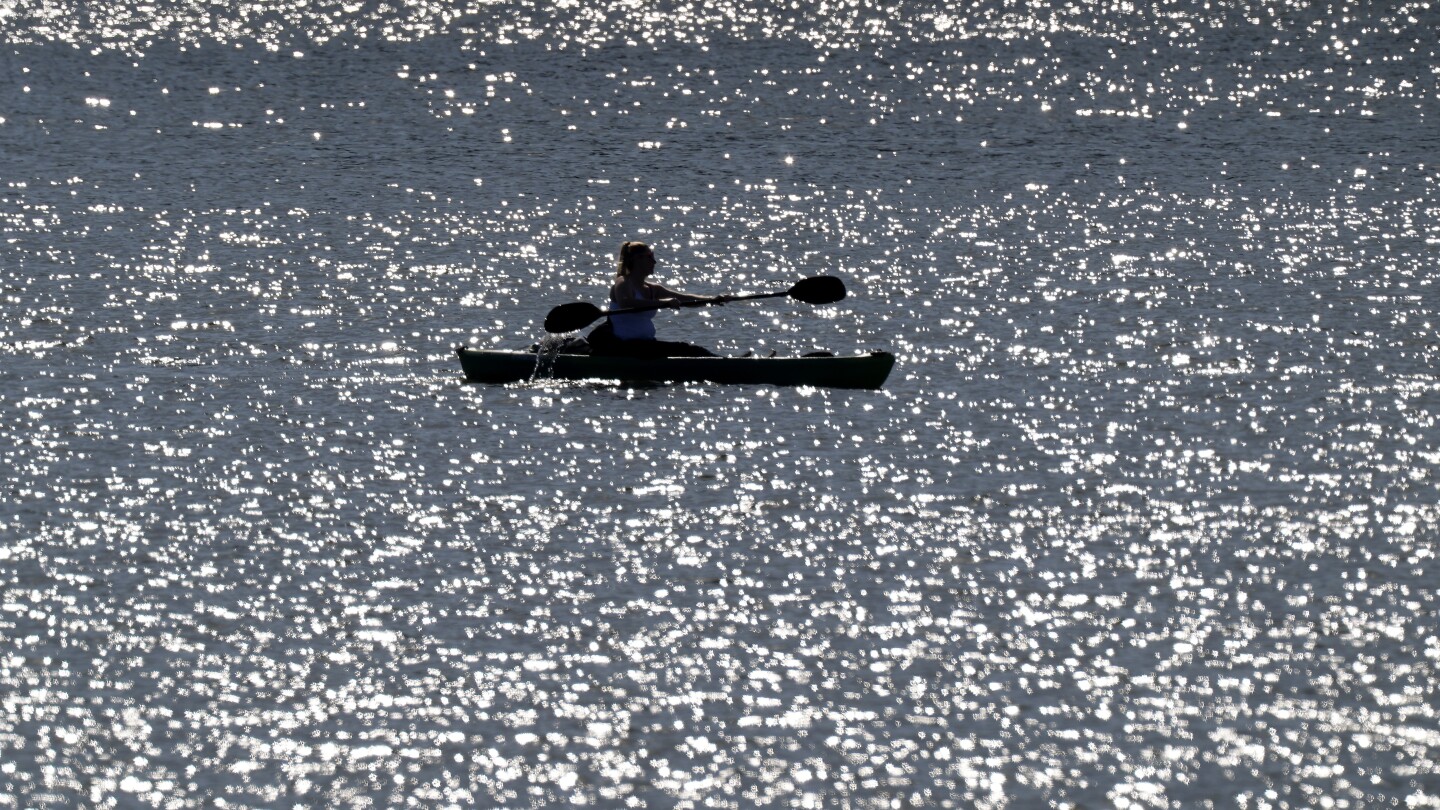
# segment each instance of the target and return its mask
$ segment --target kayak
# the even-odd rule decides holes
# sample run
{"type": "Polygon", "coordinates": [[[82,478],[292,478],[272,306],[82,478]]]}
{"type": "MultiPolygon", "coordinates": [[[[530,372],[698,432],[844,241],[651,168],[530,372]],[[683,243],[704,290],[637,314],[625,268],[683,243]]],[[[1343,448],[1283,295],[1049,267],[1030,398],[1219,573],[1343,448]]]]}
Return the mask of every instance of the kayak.
{"type": "Polygon", "coordinates": [[[894,354],[880,352],[851,356],[818,355],[795,357],[695,357],[643,358],[573,354],[540,355],[532,352],[476,349],[460,346],[457,350],[466,379],[471,382],[501,384],[525,381],[536,377],[569,380],[618,380],[624,382],[705,382],[723,384],[782,385],[859,389],[878,389],[883,385],[895,362],[894,354]]]}

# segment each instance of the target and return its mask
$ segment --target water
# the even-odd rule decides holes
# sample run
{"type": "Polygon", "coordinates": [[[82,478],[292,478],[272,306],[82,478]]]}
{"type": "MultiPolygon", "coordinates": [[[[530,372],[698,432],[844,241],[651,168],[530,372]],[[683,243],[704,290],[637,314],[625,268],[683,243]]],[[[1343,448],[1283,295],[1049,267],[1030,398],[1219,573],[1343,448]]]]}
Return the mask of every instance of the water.
{"type": "Polygon", "coordinates": [[[1440,804],[1436,610],[1440,388],[1433,258],[1439,239],[1436,12],[1428,3],[1065,7],[990,2],[967,10],[852,2],[823,4],[491,4],[464,11],[422,4],[13,3],[0,13],[6,83],[0,91],[0,470],[0,806],[840,806],[1425,807],[1440,804]],[[758,301],[661,316],[661,335],[734,353],[893,350],[901,359],[883,392],[539,382],[503,388],[462,384],[454,345],[527,347],[554,304],[603,298],[615,248],[627,238],[656,244],[660,279],[699,293],[768,292],[810,275],[840,274],[851,295],[836,307],[758,301]]]}

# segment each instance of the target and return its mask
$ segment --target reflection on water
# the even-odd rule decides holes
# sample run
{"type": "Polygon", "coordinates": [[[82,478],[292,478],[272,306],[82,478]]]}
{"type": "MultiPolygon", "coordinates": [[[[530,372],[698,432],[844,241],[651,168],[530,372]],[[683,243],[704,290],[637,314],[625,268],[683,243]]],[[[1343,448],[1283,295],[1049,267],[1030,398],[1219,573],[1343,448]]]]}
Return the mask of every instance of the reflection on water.
{"type": "Polygon", "coordinates": [[[964,11],[843,2],[817,8],[764,4],[488,4],[483,14],[439,6],[112,4],[99,8],[22,4],[1,14],[13,101],[0,112],[0,358],[0,487],[0,803],[20,806],[667,805],[1427,807],[1440,803],[1436,615],[1437,324],[1429,263],[1436,240],[1434,11],[1424,6],[1058,8],[995,3],[964,11]],[[892,350],[901,358],[883,392],[535,381],[510,387],[462,385],[452,346],[528,347],[552,305],[603,298],[616,244],[629,237],[663,245],[662,279],[699,292],[769,292],[811,275],[840,274],[852,294],[836,307],[752,301],[661,316],[664,335],[739,353],[892,350]]]}

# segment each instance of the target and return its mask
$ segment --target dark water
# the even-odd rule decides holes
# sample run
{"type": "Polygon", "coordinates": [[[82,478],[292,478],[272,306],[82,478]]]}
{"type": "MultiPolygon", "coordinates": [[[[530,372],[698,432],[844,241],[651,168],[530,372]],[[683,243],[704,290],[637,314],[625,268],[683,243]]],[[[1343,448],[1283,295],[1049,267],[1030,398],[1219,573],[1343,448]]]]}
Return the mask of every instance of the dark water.
{"type": "Polygon", "coordinates": [[[1082,5],[499,3],[471,7],[359,2],[302,4],[9,3],[0,9],[0,471],[0,806],[483,806],[1432,807],[1440,805],[1437,611],[1440,445],[1435,253],[1440,241],[1437,12],[1429,3],[1082,5]],[[554,304],[603,298],[615,249],[626,238],[657,245],[661,280],[701,293],[774,291],[812,274],[841,275],[851,297],[820,310],[783,299],[664,315],[661,333],[737,353],[892,350],[901,360],[883,392],[545,382],[497,388],[462,384],[453,345],[527,347],[554,304]]]}

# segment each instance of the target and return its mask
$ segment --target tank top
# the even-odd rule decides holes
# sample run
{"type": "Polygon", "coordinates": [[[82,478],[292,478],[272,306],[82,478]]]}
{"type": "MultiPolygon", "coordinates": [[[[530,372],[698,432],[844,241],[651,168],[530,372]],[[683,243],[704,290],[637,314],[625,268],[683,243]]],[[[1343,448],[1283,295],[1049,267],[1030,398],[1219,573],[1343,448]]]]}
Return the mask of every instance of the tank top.
{"type": "MultiPolygon", "coordinates": [[[[654,321],[656,310],[649,310],[641,312],[613,315],[609,317],[614,336],[621,341],[642,340],[656,340],[654,321]]],[[[639,300],[651,300],[648,291],[644,298],[639,300]]]]}

